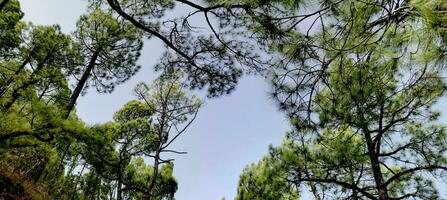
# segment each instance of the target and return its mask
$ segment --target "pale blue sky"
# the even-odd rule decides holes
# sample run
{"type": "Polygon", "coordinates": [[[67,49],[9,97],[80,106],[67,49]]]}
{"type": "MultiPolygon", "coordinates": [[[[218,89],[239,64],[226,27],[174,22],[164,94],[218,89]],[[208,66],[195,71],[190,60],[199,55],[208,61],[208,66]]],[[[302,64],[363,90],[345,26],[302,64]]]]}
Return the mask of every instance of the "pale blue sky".
{"type": "MultiPolygon", "coordinates": [[[[267,153],[269,144],[279,145],[289,127],[286,118],[276,110],[274,102],[268,98],[269,87],[261,78],[249,77],[242,80],[235,91],[230,95],[216,99],[206,100],[205,104],[200,111],[196,120],[189,130],[173,144],[173,149],[189,152],[185,155],[176,156],[174,174],[179,183],[179,188],[176,194],[176,200],[219,200],[224,196],[228,199],[233,199],[236,193],[238,178],[243,169],[246,165],[259,160],[267,153]]],[[[82,97],[78,102],[78,115],[86,122],[90,124],[104,122],[112,119],[113,113],[128,101],[134,98],[132,94],[132,88],[140,81],[150,82],[155,76],[152,68],[163,51],[161,43],[155,40],[146,41],[140,63],[143,67],[139,73],[125,84],[118,86],[112,94],[98,95],[95,90],[90,90],[86,96],[82,97]]],[[[73,31],[78,18],[85,10],[86,0],[20,0],[22,4],[22,9],[25,13],[25,20],[30,21],[37,25],[61,24],[62,31],[68,33],[73,31]]]]}

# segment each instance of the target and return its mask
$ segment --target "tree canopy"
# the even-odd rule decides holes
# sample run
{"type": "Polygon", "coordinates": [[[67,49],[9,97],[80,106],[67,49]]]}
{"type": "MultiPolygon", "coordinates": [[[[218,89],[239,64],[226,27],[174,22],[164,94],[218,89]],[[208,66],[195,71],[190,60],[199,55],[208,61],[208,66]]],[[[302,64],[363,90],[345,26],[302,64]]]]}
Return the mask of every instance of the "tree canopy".
{"type": "MultiPolygon", "coordinates": [[[[439,199],[438,190],[433,183],[445,180],[446,164],[446,137],[444,125],[439,123],[440,113],[433,110],[433,105],[443,96],[446,87],[443,75],[445,38],[442,10],[445,3],[440,1],[340,1],[336,2],[326,1],[331,3],[327,8],[323,3],[321,9],[308,18],[315,18],[307,32],[297,31],[282,37],[292,39],[273,43],[278,47],[278,51],[287,58],[284,68],[274,73],[272,81],[273,89],[272,96],[278,100],[279,108],[288,114],[294,131],[288,133],[283,145],[271,149],[268,158],[276,166],[275,170],[286,171],[286,173],[277,175],[290,184],[295,184],[297,188],[303,186],[313,193],[315,199],[439,199]],[[434,25],[434,20],[441,24],[434,25]]],[[[241,176],[239,194],[244,196],[246,176],[253,171],[248,168],[241,176]]],[[[263,176],[257,176],[254,181],[262,180],[263,176]]]]}
{"type": "Polygon", "coordinates": [[[215,1],[161,0],[89,0],[87,12],[80,16],[73,33],[64,33],[58,25],[37,25],[24,21],[19,0],[0,0],[0,199],[173,199],[179,185],[173,174],[174,160],[166,155],[187,153],[171,149],[172,145],[192,124],[202,103],[191,90],[205,90],[207,98],[215,98],[232,92],[245,74],[257,75],[269,80],[271,97],[290,122],[292,130],[287,133],[282,145],[270,148],[269,153],[257,163],[249,165],[241,174],[236,199],[297,199],[303,197],[306,190],[316,199],[441,199],[438,183],[445,181],[447,169],[447,132],[434,105],[444,97],[446,86],[445,74],[447,34],[447,2],[443,0],[219,0],[215,1]],[[115,113],[112,121],[92,125],[84,123],[75,113],[77,100],[91,87],[100,93],[111,93],[116,86],[131,79],[141,68],[138,62],[145,39],[156,39],[164,44],[165,49],[154,68],[161,75],[152,83],[139,83],[134,88],[135,97],[115,113]],[[186,15],[172,16],[176,9],[186,9],[186,15]]]}

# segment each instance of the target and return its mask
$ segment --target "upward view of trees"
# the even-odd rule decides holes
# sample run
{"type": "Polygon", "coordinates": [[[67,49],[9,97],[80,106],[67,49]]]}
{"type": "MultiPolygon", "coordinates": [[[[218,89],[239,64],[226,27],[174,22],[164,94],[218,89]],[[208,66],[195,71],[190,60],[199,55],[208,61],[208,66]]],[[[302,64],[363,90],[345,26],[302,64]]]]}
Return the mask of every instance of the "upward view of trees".
{"type": "Polygon", "coordinates": [[[278,102],[280,109],[286,112],[290,118],[293,128],[280,147],[272,147],[269,154],[261,162],[246,169],[241,176],[237,199],[290,199],[290,195],[298,195],[305,189],[317,199],[440,199],[439,189],[446,186],[434,186],[445,181],[447,169],[446,156],[447,139],[445,125],[439,122],[440,113],[433,109],[433,105],[443,96],[446,88],[444,75],[446,35],[446,3],[442,1],[341,1],[335,2],[325,1],[313,13],[303,16],[309,18],[311,25],[307,30],[294,32],[290,35],[285,36],[287,43],[281,41],[277,43],[279,52],[287,58],[283,68],[274,73],[272,83],[273,88],[272,95],[278,102]]]}
{"type": "Polygon", "coordinates": [[[63,33],[58,25],[38,26],[24,21],[19,0],[0,0],[0,199],[172,199],[179,186],[173,174],[173,160],[166,155],[186,153],[171,148],[173,142],[185,133],[196,117],[202,102],[189,91],[195,89],[204,90],[209,99],[232,93],[245,73],[265,77],[271,84],[270,96],[290,121],[291,128],[280,147],[270,147],[269,154],[257,163],[247,166],[240,176],[236,199],[298,199],[302,198],[327,199],[443,199],[441,192],[447,177],[447,131],[435,104],[444,97],[446,88],[445,71],[447,51],[447,2],[442,0],[198,0],[89,0],[87,10],[80,16],[73,33],[63,33]],[[76,102],[90,87],[101,93],[111,93],[116,86],[129,80],[141,68],[137,63],[145,39],[160,40],[166,48],[154,69],[162,74],[152,83],[139,83],[134,90],[135,98],[116,112],[112,121],[88,126],[75,114],[76,102]],[[187,9],[187,15],[171,17],[175,9],[187,9]]]}

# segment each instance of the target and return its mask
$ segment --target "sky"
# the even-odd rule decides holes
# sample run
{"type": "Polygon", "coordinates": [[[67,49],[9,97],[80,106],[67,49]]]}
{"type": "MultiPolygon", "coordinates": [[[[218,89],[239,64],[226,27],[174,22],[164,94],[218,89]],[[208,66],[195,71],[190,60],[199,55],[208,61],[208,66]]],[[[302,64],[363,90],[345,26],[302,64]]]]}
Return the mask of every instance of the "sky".
{"type": "MultiPolygon", "coordinates": [[[[268,98],[269,85],[260,77],[245,77],[239,83],[236,90],[229,95],[213,99],[206,99],[195,121],[185,134],[175,141],[171,149],[188,152],[188,154],[178,156],[174,156],[174,175],[178,181],[179,187],[175,196],[177,200],[220,200],[223,196],[227,199],[233,199],[236,193],[239,176],[245,166],[261,159],[268,151],[268,147],[271,143],[276,146],[280,144],[285,134],[289,129],[288,121],[283,114],[277,111],[273,100],[268,98]]],[[[133,94],[133,86],[142,81],[149,83],[156,77],[153,68],[164,49],[158,40],[145,41],[141,58],[139,63],[142,67],[141,71],[129,81],[117,87],[112,94],[99,94],[93,90],[89,90],[87,94],[78,100],[77,113],[86,123],[93,125],[111,120],[114,113],[126,103],[135,98],[133,94]]],[[[59,24],[63,32],[68,33],[74,31],[76,22],[81,14],[85,12],[87,0],[20,0],[25,15],[24,19],[36,25],[44,25],[59,24]]]]}

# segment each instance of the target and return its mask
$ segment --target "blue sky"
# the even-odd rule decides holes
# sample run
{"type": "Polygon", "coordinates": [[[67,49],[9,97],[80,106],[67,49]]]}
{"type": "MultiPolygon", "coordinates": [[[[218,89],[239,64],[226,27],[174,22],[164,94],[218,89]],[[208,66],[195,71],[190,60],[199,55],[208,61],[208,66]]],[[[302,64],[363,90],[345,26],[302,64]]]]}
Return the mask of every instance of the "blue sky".
{"type": "MultiPolygon", "coordinates": [[[[175,163],[174,174],[179,183],[179,189],[176,194],[176,200],[219,200],[224,196],[228,199],[233,199],[236,193],[238,178],[243,169],[246,165],[259,160],[267,153],[269,144],[279,145],[286,132],[289,128],[287,120],[282,113],[278,112],[275,106],[274,101],[268,98],[269,87],[264,80],[254,77],[245,77],[241,81],[236,90],[230,95],[215,99],[207,99],[196,120],[187,132],[174,143],[172,149],[189,152],[185,155],[175,156],[175,163]]],[[[112,94],[98,94],[93,90],[88,91],[87,95],[80,98],[77,107],[78,114],[85,122],[92,124],[104,122],[112,119],[113,113],[130,100],[135,98],[132,93],[133,86],[142,81],[151,82],[156,76],[152,68],[163,51],[162,44],[156,40],[146,41],[139,64],[143,66],[142,70],[128,82],[117,87],[112,94]]],[[[37,25],[60,24],[62,31],[69,33],[74,30],[77,19],[85,10],[87,0],[20,0],[22,4],[22,9],[25,13],[25,20],[30,21],[37,25]]]]}

